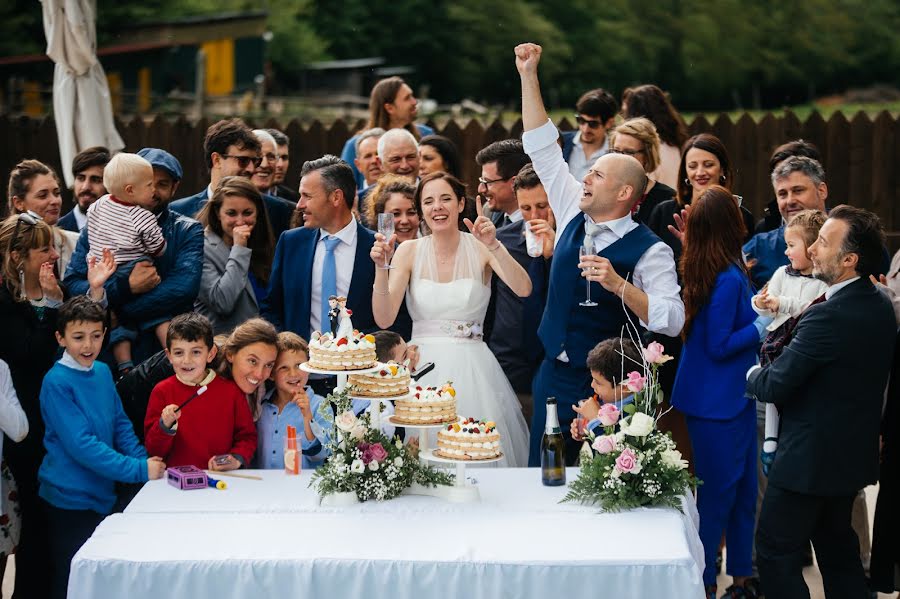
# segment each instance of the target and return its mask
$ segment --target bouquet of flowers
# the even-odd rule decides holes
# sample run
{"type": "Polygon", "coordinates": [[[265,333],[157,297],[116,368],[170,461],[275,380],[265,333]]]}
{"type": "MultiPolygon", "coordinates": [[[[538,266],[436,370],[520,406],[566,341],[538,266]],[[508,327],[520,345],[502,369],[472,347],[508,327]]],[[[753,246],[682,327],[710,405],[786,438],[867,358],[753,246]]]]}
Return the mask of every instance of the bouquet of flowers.
{"type": "Polygon", "coordinates": [[[634,402],[625,406],[620,412],[613,403],[600,406],[599,416],[604,432],[600,437],[589,432],[580,456],[581,470],[563,501],[574,501],[600,505],[605,511],[619,511],[640,507],[663,506],[681,509],[681,497],[687,488],[695,486],[700,482],[687,471],[688,464],[676,448],[670,434],[660,432],[656,426],[662,393],[658,380],[658,367],[673,358],[665,355],[663,345],[653,341],[646,348],[642,348],[643,362],[636,365],[641,369],[629,372],[625,380],[627,388],[634,394],[634,402]]]}
{"type": "Polygon", "coordinates": [[[354,492],[360,501],[393,499],[414,483],[426,486],[453,485],[454,476],[434,467],[422,465],[417,458],[415,447],[407,448],[399,438],[389,439],[381,430],[370,428],[370,415],[365,413],[358,417],[353,412],[349,389],[327,396],[329,401],[323,402],[320,411],[325,420],[332,423],[332,433],[328,442],[331,455],[321,467],[314,472],[310,485],[314,487],[320,496],[343,492],[354,492]],[[334,405],[337,416],[333,416],[329,403],[334,405]]]}

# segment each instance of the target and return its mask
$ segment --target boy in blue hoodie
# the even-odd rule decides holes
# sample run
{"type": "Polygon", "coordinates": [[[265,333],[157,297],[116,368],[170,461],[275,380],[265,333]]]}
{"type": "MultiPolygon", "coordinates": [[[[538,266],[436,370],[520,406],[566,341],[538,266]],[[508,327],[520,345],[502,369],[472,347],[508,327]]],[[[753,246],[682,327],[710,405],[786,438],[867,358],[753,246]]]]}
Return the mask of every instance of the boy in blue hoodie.
{"type": "Polygon", "coordinates": [[[51,537],[49,561],[52,597],[65,598],[71,559],[103,519],[112,512],[116,497],[114,485],[116,481],[135,483],[163,477],[166,467],[160,457],[149,458],[137,439],[130,422],[125,414],[108,366],[95,360],[101,349],[105,332],[105,310],[87,296],[77,296],[67,300],[59,310],[56,338],[65,350],[62,357],[44,377],[40,398],[41,411],[46,427],[44,439],[46,453],[38,473],[39,489],[51,537]]]}

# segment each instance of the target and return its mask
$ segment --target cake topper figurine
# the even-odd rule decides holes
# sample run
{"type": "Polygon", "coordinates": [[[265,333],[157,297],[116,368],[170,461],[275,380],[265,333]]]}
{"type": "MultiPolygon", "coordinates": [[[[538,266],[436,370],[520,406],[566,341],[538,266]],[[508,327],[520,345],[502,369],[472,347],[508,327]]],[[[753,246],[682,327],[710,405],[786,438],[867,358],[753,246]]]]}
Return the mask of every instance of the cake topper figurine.
{"type": "MultiPolygon", "coordinates": [[[[339,298],[335,294],[328,297],[329,309],[328,313],[330,328],[333,337],[336,338],[340,319],[340,308],[338,302],[339,298]]],[[[323,327],[324,329],[324,322],[323,327]]]]}
{"type": "Polygon", "coordinates": [[[337,317],[338,321],[337,327],[335,335],[335,339],[345,338],[347,339],[351,339],[353,330],[353,326],[350,317],[352,315],[352,311],[347,308],[346,305],[347,298],[339,295],[336,299],[338,313],[337,317]]]}

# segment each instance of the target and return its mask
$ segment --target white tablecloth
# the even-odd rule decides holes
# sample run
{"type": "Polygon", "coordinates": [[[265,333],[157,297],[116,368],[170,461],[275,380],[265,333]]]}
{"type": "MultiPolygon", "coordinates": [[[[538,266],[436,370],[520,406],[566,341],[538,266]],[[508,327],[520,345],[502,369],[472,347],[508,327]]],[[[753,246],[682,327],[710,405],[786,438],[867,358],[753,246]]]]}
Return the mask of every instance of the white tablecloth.
{"type": "Polygon", "coordinates": [[[602,514],[595,508],[559,503],[566,489],[542,487],[537,469],[485,469],[468,473],[477,480],[482,502],[471,504],[453,504],[437,498],[406,496],[384,503],[371,502],[344,508],[321,508],[308,484],[309,474],[289,478],[279,471],[257,472],[264,481],[227,479],[229,490],[178,491],[162,481],[149,482],[124,513],[108,517],[76,555],[71,566],[69,596],[76,598],[134,598],[183,597],[193,599],[240,597],[390,597],[394,598],[461,597],[468,599],[572,597],[576,596],[702,598],[703,553],[696,531],[697,515],[691,498],[685,500],[686,515],[673,510],[650,509],[618,514],[602,514]]]}

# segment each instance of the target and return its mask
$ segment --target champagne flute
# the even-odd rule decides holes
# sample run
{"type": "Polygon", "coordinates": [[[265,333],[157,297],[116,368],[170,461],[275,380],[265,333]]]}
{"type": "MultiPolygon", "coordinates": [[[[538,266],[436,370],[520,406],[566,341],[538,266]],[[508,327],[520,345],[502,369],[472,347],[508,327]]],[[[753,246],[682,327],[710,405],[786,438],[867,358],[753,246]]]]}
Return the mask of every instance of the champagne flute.
{"type": "MultiPolygon", "coordinates": [[[[386,243],[390,243],[391,237],[393,236],[395,228],[394,217],[393,213],[380,213],[378,216],[378,232],[383,235],[386,243]]],[[[384,265],[378,268],[389,269],[393,268],[389,263],[386,252],[384,265]]]]}
{"type": "MultiPolygon", "coordinates": [[[[578,304],[581,306],[592,307],[599,305],[591,300],[590,288],[591,282],[586,278],[586,300],[578,304]]],[[[579,262],[581,262],[584,257],[593,255],[592,251],[583,245],[579,246],[579,262]]],[[[584,272],[587,272],[589,269],[585,267],[584,272]]]]}

